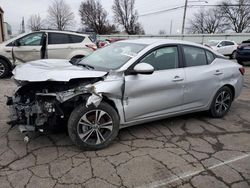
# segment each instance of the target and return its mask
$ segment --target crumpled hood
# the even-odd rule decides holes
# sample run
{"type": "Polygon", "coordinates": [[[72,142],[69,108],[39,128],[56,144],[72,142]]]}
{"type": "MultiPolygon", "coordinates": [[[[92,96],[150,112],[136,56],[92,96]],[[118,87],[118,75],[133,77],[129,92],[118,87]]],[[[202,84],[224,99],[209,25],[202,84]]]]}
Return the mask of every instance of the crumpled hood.
{"type": "Polygon", "coordinates": [[[101,71],[89,70],[83,67],[79,66],[72,65],[69,61],[70,60],[54,59],[45,59],[41,60],[33,61],[19,65],[13,70],[14,79],[21,81],[37,82],[44,81],[68,81],[72,79],[81,78],[96,78],[104,76],[108,72],[101,71]]]}

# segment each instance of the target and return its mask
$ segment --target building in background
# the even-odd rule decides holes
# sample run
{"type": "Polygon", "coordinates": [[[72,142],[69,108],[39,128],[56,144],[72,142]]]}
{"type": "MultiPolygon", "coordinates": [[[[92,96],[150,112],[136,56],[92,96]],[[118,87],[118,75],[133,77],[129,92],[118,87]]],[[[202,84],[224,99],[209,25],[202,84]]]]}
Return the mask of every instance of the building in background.
{"type": "Polygon", "coordinates": [[[4,22],[3,18],[4,12],[0,6],[0,43],[4,41],[4,22]]]}
{"type": "Polygon", "coordinates": [[[4,40],[9,40],[12,36],[12,29],[10,25],[11,24],[9,24],[6,22],[4,22],[4,40]]]}

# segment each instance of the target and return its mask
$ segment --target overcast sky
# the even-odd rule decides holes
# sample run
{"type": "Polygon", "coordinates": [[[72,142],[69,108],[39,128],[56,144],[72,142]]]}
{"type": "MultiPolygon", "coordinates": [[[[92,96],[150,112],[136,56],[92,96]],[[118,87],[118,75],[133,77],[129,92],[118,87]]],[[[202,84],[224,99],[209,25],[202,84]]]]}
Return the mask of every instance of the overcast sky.
{"type": "MultiPolygon", "coordinates": [[[[183,8],[177,10],[169,11],[162,13],[147,15],[143,15],[145,14],[162,10],[169,9],[180,6],[184,5],[184,0],[136,0],[135,8],[137,9],[140,16],[139,20],[143,26],[147,34],[158,34],[159,30],[165,30],[168,35],[170,32],[170,24],[172,19],[172,35],[180,32],[181,28],[183,13],[183,8]]],[[[5,21],[11,25],[13,33],[17,33],[20,27],[23,16],[26,24],[30,15],[39,13],[42,18],[46,18],[48,6],[51,4],[52,0],[0,0],[0,5],[5,12],[4,17],[5,21]]],[[[80,19],[78,11],[80,4],[82,0],[65,0],[70,6],[75,15],[76,22],[75,26],[75,30],[81,26],[80,19]]],[[[111,7],[113,3],[113,0],[100,0],[103,6],[109,13],[108,18],[112,23],[112,14],[111,7]]],[[[187,20],[192,18],[192,14],[199,9],[190,7],[189,7],[187,11],[187,20]]],[[[195,4],[196,5],[205,5],[205,2],[191,2],[194,1],[200,1],[198,0],[190,0],[189,5],[195,4]]],[[[209,4],[216,4],[219,0],[207,0],[209,4]]]]}

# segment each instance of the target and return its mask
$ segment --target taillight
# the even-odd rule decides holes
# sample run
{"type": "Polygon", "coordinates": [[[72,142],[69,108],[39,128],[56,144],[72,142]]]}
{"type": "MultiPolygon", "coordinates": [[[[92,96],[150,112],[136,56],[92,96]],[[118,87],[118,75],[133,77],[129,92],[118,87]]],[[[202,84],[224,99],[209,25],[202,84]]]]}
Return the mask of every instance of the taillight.
{"type": "Polygon", "coordinates": [[[245,74],[245,70],[242,66],[240,69],[239,67],[239,70],[243,76],[245,74]]]}
{"type": "Polygon", "coordinates": [[[90,44],[85,46],[87,47],[93,50],[93,51],[97,50],[97,46],[93,44],[94,45],[90,44]]]}

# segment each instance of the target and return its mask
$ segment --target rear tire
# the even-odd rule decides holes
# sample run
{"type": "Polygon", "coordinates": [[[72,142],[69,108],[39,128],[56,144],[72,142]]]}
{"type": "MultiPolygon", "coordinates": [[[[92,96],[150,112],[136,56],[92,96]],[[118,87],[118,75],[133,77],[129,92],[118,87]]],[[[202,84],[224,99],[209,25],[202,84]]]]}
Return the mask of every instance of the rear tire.
{"type": "Polygon", "coordinates": [[[5,78],[10,73],[10,69],[11,70],[9,65],[5,60],[1,59],[0,60],[0,78],[5,78]]]}
{"type": "Polygon", "coordinates": [[[82,149],[95,150],[101,149],[106,147],[117,137],[119,130],[120,121],[117,112],[110,105],[102,101],[98,107],[96,107],[93,105],[86,107],[84,103],[80,105],[74,109],[68,121],[68,132],[71,139],[74,143],[76,145],[82,149]]]}
{"type": "Polygon", "coordinates": [[[236,51],[233,51],[231,55],[230,54],[230,59],[236,59],[236,53],[237,55],[236,51]]]}
{"type": "Polygon", "coordinates": [[[244,65],[243,61],[239,60],[237,60],[237,63],[243,66],[244,65]]]}
{"type": "Polygon", "coordinates": [[[226,115],[229,110],[231,106],[232,100],[233,102],[233,97],[232,92],[230,88],[226,86],[225,86],[220,89],[219,89],[214,97],[214,98],[210,107],[210,113],[212,117],[217,118],[221,118],[225,115],[226,115]]]}

